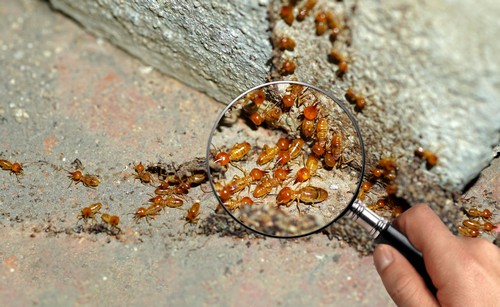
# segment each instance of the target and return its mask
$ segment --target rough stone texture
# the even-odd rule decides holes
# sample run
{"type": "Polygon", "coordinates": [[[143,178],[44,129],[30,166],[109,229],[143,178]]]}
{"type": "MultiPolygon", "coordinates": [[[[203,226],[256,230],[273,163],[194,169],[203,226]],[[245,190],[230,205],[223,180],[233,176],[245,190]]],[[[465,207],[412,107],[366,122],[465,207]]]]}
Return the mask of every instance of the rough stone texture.
{"type": "Polygon", "coordinates": [[[263,82],[268,69],[266,63],[269,59],[271,50],[268,33],[267,12],[267,0],[237,1],[184,1],[180,0],[168,1],[148,1],[94,0],[75,1],[53,0],[51,5],[72,17],[90,31],[107,39],[163,72],[221,101],[230,101],[235,93],[245,90],[249,84],[255,85],[263,82]]]}
{"type": "Polygon", "coordinates": [[[495,12],[500,13],[500,6],[493,2],[486,2],[484,6],[475,6],[462,1],[448,2],[423,2],[405,1],[359,2],[356,6],[353,1],[337,2],[320,1],[310,15],[322,10],[332,10],[343,21],[345,29],[333,44],[327,35],[315,36],[315,24],[313,16],[301,22],[295,21],[290,28],[279,16],[280,3],[274,4],[272,8],[274,41],[284,35],[294,38],[298,44],[295,50],[282,52],[274,59],[275,69],[279,70],[284,59],[294,59],[297,66],[295,73],[288,77],[317,84],[331,91],[342,98],[349,87],[368,98],[368,106],[361,112],[355,112],[366,141],[369,166],[373,166],[381,156],[394,156],[402,164],[416,164],[413,152],[420,145],[438,154],[440,162],[429,172],[423,163],[416,169],[411,165],[403,176],[412,176],[421,172],[450,190],[460,190],[489,163],[495,154],[491,148],[499,141],[500,115],[500,62],[495,56],[500,50],[500,43],[494,38],[500,29],[495,12]],[[336,76],[337,65],[330,63],[326,55],[335,48],[349,60],[349,72],[343,77],[336,76]]]}
{"type": "MultiPolygon", "coordinates": [[[[494,155],[492,147],[499,142],[500,118],[500,62],[496,56],[500,50],[500,43],[493,38],[500,29],[496,16],[500,13],[500,6],[492,1],[479,6],[464,1],[444,2],[408,2],[403,4],[397,1],[387,1],[384,8],[375,6],[370,2],[358,9],[360,15],[352,28],[359,29],[353,40],[354,55],[357,59],[353,70],[373,92],[375,101],[381,101],[384,106],[386,133],[394,126],[406,126],[406,134],[392,136],[409,140],[433,151],[440,157],[440,163],[432,172],[436,180],[449,189],[461,189],[481,171],[490,162],[494,155]],[[357,60],[363,64],[357,70],[357,60]],[[372,69],[362,69],[365,65],[372,69]]],[[[399,146],[404,150],[408,150],[408,146],[399,146]]]]}

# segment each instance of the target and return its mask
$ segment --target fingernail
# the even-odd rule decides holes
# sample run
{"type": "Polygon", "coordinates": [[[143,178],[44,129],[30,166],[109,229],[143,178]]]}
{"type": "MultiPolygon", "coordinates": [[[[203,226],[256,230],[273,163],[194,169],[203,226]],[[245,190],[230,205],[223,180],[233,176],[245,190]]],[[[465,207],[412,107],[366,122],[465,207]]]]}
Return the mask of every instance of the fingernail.
{"type": "Polygon", "coordinates": [[[374,263],[376,268],[379,273],[381,272],[394,261],[394,259],[392,253],[388,248],[389,247],[382,245],[378,245],[377,250],[376,257],[374,257],[374,263]]]}

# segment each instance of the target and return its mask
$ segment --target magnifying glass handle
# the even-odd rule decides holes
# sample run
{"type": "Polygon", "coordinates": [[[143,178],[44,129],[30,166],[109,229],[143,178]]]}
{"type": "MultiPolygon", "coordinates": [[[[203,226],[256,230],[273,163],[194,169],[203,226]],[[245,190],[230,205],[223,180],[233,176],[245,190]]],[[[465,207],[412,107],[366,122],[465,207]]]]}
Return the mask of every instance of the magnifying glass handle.
{"type": "Polygon", "coordinates": [[[435,297],[437,293],[437,290],[433,284],[431,279],[427,272],[423,258],[422,253],[415,248],[409,241],[405,235],[404,235],[389,223],[387,224],[387,228],[381,231],[379,235],[375,240],[376,243],[384,244],[388,244],[392,246],[398,250],[402,255],[404,255],[422,277],[428,288],[435,297]]]}
{"type": "Polygon", "coordinates": [[[397,249],[402,255],[404,255],[422,277],[429,290],[436,296],[437,290],[433,284],[431,279],[427,272],[423,258],[422,253],[415,248],[409,241],[405,235],[392,226],[390,222],[379,216],[359,202],[354,202],[350,208],[351,209],[348,215],[350,217],[370,232],[375,238],[375,242],[377,243],[390,245],[397,249]]]}

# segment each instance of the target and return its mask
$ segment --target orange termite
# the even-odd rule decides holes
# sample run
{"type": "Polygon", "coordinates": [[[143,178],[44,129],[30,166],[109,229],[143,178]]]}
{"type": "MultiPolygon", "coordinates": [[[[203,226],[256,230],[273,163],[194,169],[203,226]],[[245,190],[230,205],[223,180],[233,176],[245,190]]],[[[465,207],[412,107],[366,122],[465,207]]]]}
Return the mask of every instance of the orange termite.
{"type": "Polygon", "coordinates": [[[290,146],[289,153],[290,151],[290,157],[292,160],[298,157],[302,151],[303,148],[305,144],[305,141],[301,138],[297,138],[293,140],[290,146]]]}
{"type": "Polygon", "coordinates": [[[358,195],[358,199],[363,200],[364,200],[366,193],[370,191],[373,185],[371,182],[365,181],[361,184],[360,190],[358,195]]]}
{"type": "Polygon", "coordinates": [[[480,233],[479,232],[478,230],[472,229],[469,228],[461,225],[460,224],[457,228],[458,233],[463,236],[470,237],[478,237],[480,233]]]}
{"type": "Polygon", "coordinates": [[[303,21],[308,15],[309,13],[317,3],[317,0],[307,0],[299,9],[296,19],[299,21],[303,21]]]}
{"type": "Polygon", "coordinates": [[[251,205],[254,203],[252,199],[249,197],[245,197],[241,198],[235,199],[232,198],[225,202],[224,201],[224,206],[229,210],[233,211],[242,207],[243,206],[248,205],[246,206],[251,205]]]}
{"type": "Polygon", "coordinates": [[[322,188],[311,186],[307,186],[298,190],[294,190],[289,187],[284,187],[278,194],[276,200],[278,206],[283,205],[289,207],[293,202],[297,202],[297,208],[300,215],[300,209],[298,205],[299,202],[312,205],[324,201],[328,198],[328,192],[322,188]]]}
{"type": "Polygon", "coordinates": [[[10,173],[16,175],[17,180],[19,181],[18,176],[19,175],[21,175],[23,171],[23,168],[21,164],[17,162],[13,162],[13,163],[7,160],[1,159],[0,160],[0,168],[3,170],[9,171],[10,173]]]}
{"type": "Polygon", "coordinates": [[[197,223],[199,220],[199,216],[200,204],[199,202],[195,202],[191,207],[192,208],[189,208],[185,217],[186,223],[184,224],[193,223],[197,223]]]}
{"type": "Polygon", "coordinates": [[[149,200],[154,204],[158,204],[163,208],[167,207],[172,208],[176,208],[182,206],[184,202],[183,200],[177,197],[171,195],[161,196],[163,195],[158,195],[154,197],[149,200]]]}
{"type": "Polygon", "coordinates": [[[257,105],[261,105],[264,101],[266,99],[266,95],[264,91],[262,89],[258,89],[251,92],[248,96],[249,99],[257,105]]]}
{"type": "Polygon", "coordinates": [[[160,211],[164,208],[159,204],[154,204],[154,203],[147,208],[141,207],[137,209],[135,213],[131,213],[134,215],[133,220],[135,220],[137,224],[138,223],[140,219],[145,218],[146,222],[151,225],[150,220],[152,218],[154,218],[159,215],[160,211]]]}
{"type": "Polygon", "coordinates": [[[342,75],[346,73],[348,69],[347,59],[338,51],[338,50],[334,49],[329,53],[328,57],[331,62],[338,65],[338,74],[342,75]]]}
{"type": "Polygon", "coordinates": [[[316,30],[316,35],[320,36],[324,34],[326,31],[328,27],[327,23],[326,14],[323,12],[318,12],[315,18],[316,30]]]}
{"type": "Polygon", "coordinates": [[[438,158],[436,154],[435,154],[431,151],[422,147],[418,147],[415,151],[415,155],[426,160],[428,166],[431,167],[435,166],[437,164],[438,160],[438,158]]]}
{"type": "Polygon", "coordinates": [[[287,36],[282,36],[278,41],[278,45],[281,50],[286,50],[293,51],[296,45],[295,41],[291,38],[287,36]]]}
{"type": "Polygon", "coordinates": [[[295,17],[294,18],[293,10],[293,6],[287,5],[286,5],[282,7],[281,10],[280,14],[283,20],[290,26],[292,25],[295,17]]]}
{"type": "Polygon", "coordinates": [[[68,177],[73,181],[69,184],[68,188],[74,181],[76,185],[80,182],[82,182],[85,186],[94,188],[98,186],[100,182],[98,178],[94,176],[87,175],[83,175],[81,171],[79,170],[73,172],[69,172],[69,176],[68,177]]]}
{"type": "Polygon", "coordinates": [[[102,221],[106,224],[110,225],[112,229],[114,228],[117,229],[119,234],[121,232],[121,228],[118,226],[120,221],[119,217],[115,215],[110,215],[106,213],[103,213],[101,216],[102,221]]]}
{"type": "Polygon", "coordinates": [[[102,204],[100,203],[94,203],[87,207],[85,207],[83,208],[78,216],[78,217],[79,220],[83,219],[86,225],[88,219],[92,219],[92,223],[96,222],[95,221],[95,214],[97,214],[100,210],[102,206],[102,204]]]}
{"type": "Polygon", "coordinates": [[[281,179],[274,176],[272,177],[268,175],[263,177],[258,185],[254,188],[253,195],[255,198],[259,198],[263,197],[267,195],[276,187],[277,187],[282,184],[282,180],[281,179]]]}
{"type": "Polygon", "coordinates": [[[493,212],[492,212],[488,209],[481,210],[476,207],[472,207],[466,211],[466,213],[469,217],[478,218],[482,218],[487,220],[493,216],[493,212]]]}
{"type": "Polygon", "coordinates": [[[221,166],[225,166],[231,162],[238,161],[240,161],[251,149],[251,145],[247,142],[246,141],[241,143],[235,144],[229,152],[225,152],[221,151],[215,155],[215,162],[221,165],[221,166]]]}
{"type": "Polygon", "coordinates": [[[283,62],[281,68],[281,74],[284,76],[289,75],[294,73],[296,68],[296,64],[291,60],[289,59],[283,62]]]}
{"type": "Polygon", "coordinates": [[[301,124],[301,132],[302,136],[306,139],[310,139],[314,134],[316,128],[315,121],[313,120],[304,119],[301,124]]]}
{"type": "Polygon", "coordinates": [[[291,142],[291,140],[287,138],[279,138],[276,144],[277,148],[282,151],[287,150],[289,149],[291,142]]]}
{"type": "Polygon", "coordinates": [[[295,183],[304,182],[310,179],[311,177],[311,171],[306,167],[302,167],[297,171],[295,179],[295,183]]]}
{"type": "Polygon", "coordinates": [[[273,160],[275,156],[279,153],[279,146],[271,147],[266,144],[264,146],[262,151],[257,158],[256,163],[259,165],[264,165],[268,163],[273,160]]]}

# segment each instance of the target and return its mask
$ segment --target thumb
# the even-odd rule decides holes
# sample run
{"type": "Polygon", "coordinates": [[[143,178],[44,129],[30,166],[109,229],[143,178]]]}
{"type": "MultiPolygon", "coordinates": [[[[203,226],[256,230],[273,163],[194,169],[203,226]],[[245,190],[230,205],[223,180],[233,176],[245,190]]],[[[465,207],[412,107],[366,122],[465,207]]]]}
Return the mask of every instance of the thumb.
{"type": "Polygon", "coordinates": [[[391,246],[385,244],[381,244],[376,247],[373,256],[375,266],[387,291],[391,297],[398,306],[439,306],[435,298],[427,288],[422,278],[404,256],[391,246]]]}

